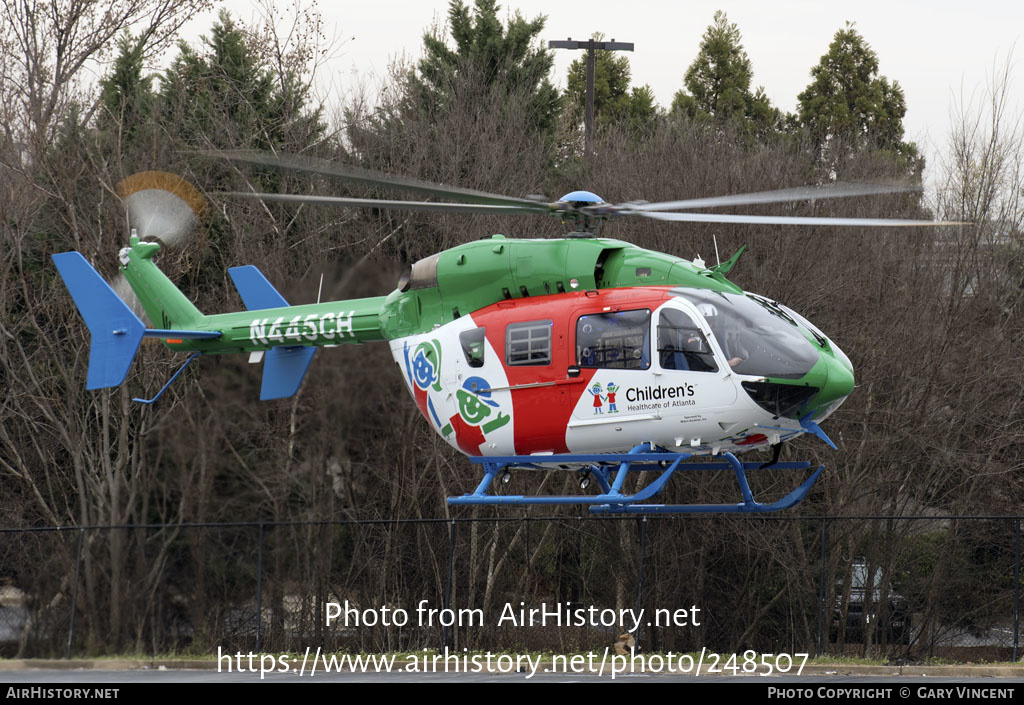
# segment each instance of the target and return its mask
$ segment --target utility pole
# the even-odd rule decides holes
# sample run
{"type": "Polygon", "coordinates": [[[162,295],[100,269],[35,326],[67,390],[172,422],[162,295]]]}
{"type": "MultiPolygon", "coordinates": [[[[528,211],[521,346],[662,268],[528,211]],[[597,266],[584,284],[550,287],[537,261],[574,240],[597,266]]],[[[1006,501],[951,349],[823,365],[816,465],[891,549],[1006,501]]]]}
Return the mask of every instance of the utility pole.
{"type": "Polygon", "coordinates": [[[566,40],[549,40],[549,48],[580,49],[586,49],[588,53],[587,58],[586,91],[585,124],[585,153],[588,158],[592,153],[592,137],[594,117],[594,79],[596,56],[596,50],[615,51],[634,51],[634,43],[616,42],[614,38],[610,41],[596,41],[592,39],[585,41],[575,41],[570,38],[566,40]]]}

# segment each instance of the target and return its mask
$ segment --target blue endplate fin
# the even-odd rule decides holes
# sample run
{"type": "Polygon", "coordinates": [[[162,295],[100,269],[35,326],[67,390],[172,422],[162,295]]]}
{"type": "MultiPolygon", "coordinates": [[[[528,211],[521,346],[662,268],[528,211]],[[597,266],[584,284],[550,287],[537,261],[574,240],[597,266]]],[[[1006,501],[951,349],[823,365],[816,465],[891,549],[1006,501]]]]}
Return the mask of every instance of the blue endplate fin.
{"type": "Polygon", "coordinates": [[[251,265],[229,268],[228,272],[232,279],[240,295],[247,310],[257,310],[288,307],[288,303],[284,298],[256,267],[251,265]]]}
{"type": "Polygon", "coordinates": [[[51,256],[63,280],[91,334],[90,355],[86,388],[90,390],[117,386],[123,383],[146,330],[144,324],[79,252],[71,251],[51,256]]]}
{"type": "Polygon", "coordinates": [[[304,377],[315,352],[315,347],[297,346],[293,347],[278,347],[270,349],[265,356],[260,398],[262,400],[269,400],[290,397],[296,393],[304,377]]]}
{"type": "MultiPolygon", "coordinates": [[[[260,400],[269,400],[290,397],[296,393],[307,371],[316,349],[312,346],[273,347],[265,355],[260,400]]],[[[247,309],[254,310],[288,307],[288,302],[253,264],[228,269],[228,271],[247,309]]]]}

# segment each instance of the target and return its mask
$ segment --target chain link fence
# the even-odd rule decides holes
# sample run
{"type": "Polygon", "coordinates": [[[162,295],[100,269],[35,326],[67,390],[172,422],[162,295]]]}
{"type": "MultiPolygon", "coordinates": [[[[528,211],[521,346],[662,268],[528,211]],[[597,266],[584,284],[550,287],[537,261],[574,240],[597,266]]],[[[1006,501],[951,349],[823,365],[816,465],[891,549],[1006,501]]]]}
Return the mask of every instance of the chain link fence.
{"type": "Polygon", "coordinates": [[[0,530],[0,650],[7,657],[56,657],[143,654],[292,651],[409,652],[425,649],[568,653],[605,648],[629,630],[645,652],[744,651],[880,656],[903,663],[928,658],[1016,661],[1019,654],[1021,517],[618,518],[528,516],[409,520],[70,527],[0,530]]]}

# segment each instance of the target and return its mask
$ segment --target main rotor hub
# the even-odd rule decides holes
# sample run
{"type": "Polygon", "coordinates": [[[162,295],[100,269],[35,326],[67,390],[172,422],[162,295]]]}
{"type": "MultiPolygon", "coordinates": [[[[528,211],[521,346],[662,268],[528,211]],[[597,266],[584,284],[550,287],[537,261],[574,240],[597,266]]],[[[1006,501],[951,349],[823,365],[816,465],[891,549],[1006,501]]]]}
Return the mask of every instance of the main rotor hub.
{"type": "Polygon", "coordinates": [[[558,205],[566,207],[561,211],[562,223],[571,223],[573,230],[568,237],[595,237],[603,221],[607,219],[607,214],[595,212],[595,207],[607,204],[602,198],[593,192],[582,190],[578,190],[566,194],[559,199],[558,205]]]}
{"type": "Polygon", "coordinates": [[[602,198],[592,192],[582,190],[578,190],[566,194],[559,199],[559,202],[568,203],[575,205],[594,205],[606,203],[602,198]]]}

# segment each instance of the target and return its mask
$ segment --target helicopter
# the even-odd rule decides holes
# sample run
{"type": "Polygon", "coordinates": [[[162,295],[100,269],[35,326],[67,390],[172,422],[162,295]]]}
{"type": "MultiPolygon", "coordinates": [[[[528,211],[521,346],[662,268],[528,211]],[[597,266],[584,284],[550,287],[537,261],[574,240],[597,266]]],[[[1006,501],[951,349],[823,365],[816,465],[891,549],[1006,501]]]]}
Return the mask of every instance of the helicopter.
{"type": "Polygon", "coordinates": [[[292,306],[253,264],[228,269],[246,310],[212,315],[202,314],[152,260],[184,223],[192,225],[201,218],[205,200],[192,185],[168,173],[144,172],[117,185],[132,223],[144,226],[119,253],[120,271],[148,318],[161,326],[151,329],[78,251],[51,255],[91,334],[87,390],[121,386],[143,338],[161,339],[168,350],[189,356],[154,398],[134,401],[153,404],[192,361],[203,355],[244,353],[263,366],[260,400],[285,399],[297,393],[318,347],[351,343],[386,342],[417,408],[436,434],[483,468],[483,478],[472,492],[446,499],[452,505],[581,505],[596,513],[759,513],[788,509],[805,498],[825,467],[821,465],[786,496],[770,504],[755,501],[746,472],[769,468],[804,470],[810,462],[779,460],[783,443],[808,433],[837,448],[820,426],[855,388],[853,365],[840,347],[808,320],[780,302],[743,290],[727,278],[744,250],[712,266],[597,235],[602,223],[614,217],[635,216],[667,221],[860,226],[936,226],[935,221],[694,213],[705,208],[858,196],[915,190],[907,185],[839,184],[656,203],[607,203],[590,191],[574,191],[551,203],[537,197],[519,198],[394,176],[316,159],[229,151],[211,155],[260,166],[309,172],[448,201],[415,201],[243,192],[225,193],[224,197],[416,211],[555,215],[575,228],[563,238],[517,239],[497,234],[431,255],[409,266],[390,295],[292,306]],[[678,471],[731,470],[739,487],[740,502],[726,504],[660,504],[652,501],[678,471]],[[553,469],[577,473],[579,495],[501,495],[492,490],[511,479],[511,472],[553,469]],[[654,478],[632,494],[623,490],[630,472],[652,473],[654,478]],[[750,450],[771,450],[769,462],[741,462],[737,455],[750,450]]]}

